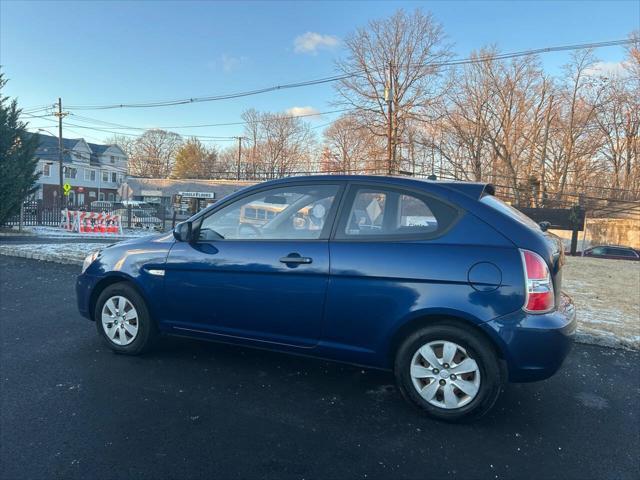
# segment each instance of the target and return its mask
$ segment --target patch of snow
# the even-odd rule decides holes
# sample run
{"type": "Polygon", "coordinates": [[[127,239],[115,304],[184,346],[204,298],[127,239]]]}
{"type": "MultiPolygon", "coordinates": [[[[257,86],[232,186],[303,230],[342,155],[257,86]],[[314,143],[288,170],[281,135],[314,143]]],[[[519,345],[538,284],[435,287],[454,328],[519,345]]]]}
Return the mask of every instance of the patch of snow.
{"type": "Polygon", "coordinates": [[[103,233],[81,233],[68,231],[62,228],[47,226],[36,226],[23,228],[24,232],[43,237],[60,238],[81,238],[89,240],[92,238],[107,238],[120,239],[144,237],[158,233],[157,231],[146,229],[122,229],[123,234],[103,233]]]}
{"type": "Polygon", "coordinates": [[[27,254],[48,256],[49,255],[62,257],[79,258],[83,258],[91,252],[105,247],[104,243],[53,243],[51,244],[30,244],[8,245],[0,245],[0,252],[18,252],[27,254]]]}

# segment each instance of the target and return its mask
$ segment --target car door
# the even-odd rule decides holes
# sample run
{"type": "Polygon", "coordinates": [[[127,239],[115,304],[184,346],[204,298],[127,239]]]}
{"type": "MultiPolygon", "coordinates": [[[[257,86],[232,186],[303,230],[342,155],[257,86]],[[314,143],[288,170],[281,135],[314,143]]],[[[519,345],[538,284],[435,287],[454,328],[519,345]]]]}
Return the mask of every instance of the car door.
{"type": "Polygon", "coordinates": [[[194,225],[194,240],[190,242],[177,242],[168,255],[165,274],[166,301],[165,320],[175,330],[197,331],[209,335],[233,337],[305,347],[316,345],[320,336],[329,270],[328,238],[342,189],[340,182],[295,184],[259,190],[213,210],[194,225]]]}

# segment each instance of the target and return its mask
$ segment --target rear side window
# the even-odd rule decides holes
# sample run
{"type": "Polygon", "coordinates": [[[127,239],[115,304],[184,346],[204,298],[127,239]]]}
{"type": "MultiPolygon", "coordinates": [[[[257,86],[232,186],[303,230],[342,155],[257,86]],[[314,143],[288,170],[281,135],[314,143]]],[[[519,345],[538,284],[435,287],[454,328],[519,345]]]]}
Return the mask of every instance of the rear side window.
{"type": "Polygon", "coordinates": [[[480,200],[481,202],[506,215],[531,228],[540,231],[540,225],[534,221],[523,213],[492,195],[485,195],[480,200]]]}
{"type": "Polygon", "coordinates": [[[444,231],[454,222],[458,215],[458,210],[452,206],[435,198],[406,191],[394,189],[362,187],[357,187],[351,189],[343,217],[337,231],[337,238],[349,239],[364,238],[399,238],[403,237],[416,238],[428,238],[440,235],[444,231]]]}
{"type": "Polygon", "coordinates": [[[605,254],[613,256],[627,257],[632,258],[636,258],[636,254],[633,251],[625,249],[609,247],[605,249],[605,254]]]}

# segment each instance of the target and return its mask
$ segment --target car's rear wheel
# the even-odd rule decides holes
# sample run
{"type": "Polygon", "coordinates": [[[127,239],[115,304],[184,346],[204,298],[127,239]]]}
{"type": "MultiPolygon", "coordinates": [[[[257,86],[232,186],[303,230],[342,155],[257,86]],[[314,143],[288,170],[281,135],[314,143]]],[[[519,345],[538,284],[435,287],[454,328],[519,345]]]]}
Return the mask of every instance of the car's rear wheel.
{"type": "Polygon", "coordinates": [[[400,390],[407,399],[434,418],[447,421],[470,421],[483,415],[493,407],[502,389],[504,381],[497,354],[490,344],[482,337],[456,325],[450,324],[439,324],[421,329],[408,336],[398,349],[395,362],[395,374],[400,390]]]}
{"type": "Polygon", "coordinates": [[[134,355],[142,353],[150,347],[156,335],[156,329],[152,322],[144,300],[134,288],[126,283],[117,283],[107,287],[100,295],[96,303],[94,315],[98,332],[111,349],[119,353],[134,355]]]}

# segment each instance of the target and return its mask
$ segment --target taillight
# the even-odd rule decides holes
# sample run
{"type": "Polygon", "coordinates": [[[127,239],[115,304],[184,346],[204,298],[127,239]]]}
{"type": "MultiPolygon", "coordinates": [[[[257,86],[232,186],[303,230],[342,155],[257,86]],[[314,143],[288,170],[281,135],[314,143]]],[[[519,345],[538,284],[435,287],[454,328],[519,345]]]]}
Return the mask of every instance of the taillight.
{"type": "Polygon", "coordinates": [[[544,313],[553,309],[555,302],[553,286],[548,266],[544,259],[534,252],[526,250],[521,250],[523,265],[525,271],[526,287],[527,294],[524,308],[526,312],[535,313],[544,313]]]}

